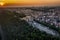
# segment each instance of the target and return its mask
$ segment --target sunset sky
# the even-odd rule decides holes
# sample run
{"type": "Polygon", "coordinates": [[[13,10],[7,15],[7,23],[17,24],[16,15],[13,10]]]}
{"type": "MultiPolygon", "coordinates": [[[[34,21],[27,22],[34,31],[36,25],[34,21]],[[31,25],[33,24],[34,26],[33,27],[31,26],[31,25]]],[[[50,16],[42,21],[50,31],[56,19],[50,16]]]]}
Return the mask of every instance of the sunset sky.
{"type": "Polygon", "coordinates": [[[0,5],[3,4],[6,6],[11,6],[16,5],[14,6],[26,5],[45,5],[50,6],[54,5],[52,6],[56,5],[60,5],[60,0],[0,0],[0,5]]]}

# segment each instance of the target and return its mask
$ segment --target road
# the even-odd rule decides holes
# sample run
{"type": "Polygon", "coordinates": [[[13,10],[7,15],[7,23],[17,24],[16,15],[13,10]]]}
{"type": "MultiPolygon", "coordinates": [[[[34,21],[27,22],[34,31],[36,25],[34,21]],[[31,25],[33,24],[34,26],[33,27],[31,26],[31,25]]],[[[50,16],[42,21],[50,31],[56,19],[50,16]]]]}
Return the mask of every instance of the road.
{"type": "Polygon", "coordinates": [[[35,27],[41,31],[46,32],[46,33],[54,36],[58,36],[59,38],[60,34],[56,31],[54,30],[49,28],[49,27],[44,26],[34,21],[33,18],[32,18],[28,16],[29,17],[26,17],[22,18],[22,19],[27,21],[28,23],[34,27],[35,27]]]}
{"type": "Polygon", "coordinates": [[[60,34],[56,31],[47,27],[40,24],[34,21],[32,22],[27,22],[34,27],[38,28],[40,31],[43,31],[47,33],[48,34],[50,34],[54,36],[59,36],[60,34]]]}

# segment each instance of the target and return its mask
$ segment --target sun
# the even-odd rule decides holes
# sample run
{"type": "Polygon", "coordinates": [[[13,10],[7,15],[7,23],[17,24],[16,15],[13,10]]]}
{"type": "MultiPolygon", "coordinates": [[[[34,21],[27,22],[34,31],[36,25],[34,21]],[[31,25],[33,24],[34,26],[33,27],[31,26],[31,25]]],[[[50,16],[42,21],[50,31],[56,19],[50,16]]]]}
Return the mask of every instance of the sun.
{"type": "Polygon", "coordinates": [[[0,2],[0,5],[3,6],[5,4],[2,2],[0,2]]]}

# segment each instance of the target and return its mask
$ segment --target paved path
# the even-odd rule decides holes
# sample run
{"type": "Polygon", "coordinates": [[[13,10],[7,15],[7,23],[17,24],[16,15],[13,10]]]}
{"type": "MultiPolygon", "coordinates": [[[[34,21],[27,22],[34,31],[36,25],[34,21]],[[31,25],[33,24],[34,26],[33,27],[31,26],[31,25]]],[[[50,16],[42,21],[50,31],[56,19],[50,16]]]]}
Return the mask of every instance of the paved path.
{"type": "Polygon", "coordinates": [[[32,26],[37,28],[41,31],[43,31],[47,33],[48,34],[50,34],[54,36],[59,36],[59,33],[58,32],[54,30],[44,26],[34,21],[33,22],[29,22],[30,26],[31,24],[32,26]]]}

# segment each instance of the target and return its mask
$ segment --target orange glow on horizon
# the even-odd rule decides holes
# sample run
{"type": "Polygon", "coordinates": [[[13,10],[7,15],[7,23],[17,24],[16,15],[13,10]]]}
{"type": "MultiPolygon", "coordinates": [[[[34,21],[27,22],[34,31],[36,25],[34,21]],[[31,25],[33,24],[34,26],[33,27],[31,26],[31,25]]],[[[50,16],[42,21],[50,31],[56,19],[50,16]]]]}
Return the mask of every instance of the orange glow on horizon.
{"type": "Polygon", "coordinates": [[[17,5],[20,6],[20,5],[48,5],[49,6],[49,5],[60,5],[60,0],[2,0],[3,2],[2,3],[0,3],[1,6],[5,5],[4,6],[14,6],[15,5],[17,6],[17,5]],[[3,3],[3,2],[5,2],[3,3]]]}
{"type": "Polygon", "coordinates": [[[0,5],[3,6],[5,4],[2,2],[0,2],[0,5]]]}

